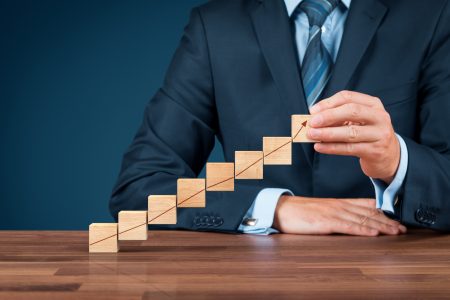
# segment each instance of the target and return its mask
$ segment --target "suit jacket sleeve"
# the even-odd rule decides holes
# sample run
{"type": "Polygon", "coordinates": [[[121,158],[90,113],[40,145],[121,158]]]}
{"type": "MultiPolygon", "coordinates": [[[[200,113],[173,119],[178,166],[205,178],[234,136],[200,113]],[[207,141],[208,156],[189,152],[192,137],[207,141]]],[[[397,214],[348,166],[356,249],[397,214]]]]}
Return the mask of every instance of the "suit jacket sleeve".
{"type": "Polygon", "coordinates": [[[401,207],[401,220],[409,225],[424,226],[439,230],[450,230],[450,98],[450,8],[447,1],[446,7],[443,11],[437,24],[421,71],[419,97],[422,99],[418,108],[417,136],[412,139],[404,138],[408,148],[409,157],[408,168],[403,188],[399,196],[401,207]]]}
{"type": "MultiPolygon", "coordinates": [[[[168,69],[163,85],[146,106],[142,123],[130,146],[124,155],[121,170],[110,200],[110,212],[116,220],[119,210],[147,210],[147,197],[151,194],[176,194],[176,183],[178,178],[198,177],[214,145],[216,135],[220,130],[214,98],[213,74],[209,59],[207,40],[201,15],[199,9],[193,9],[179,46],[168,69]]],[[[245,213],[261,189],[257,184],[235,182],[235,192],[207,192],[206,208],[177,208],[177,225],[150,225],[154,228],[179,228],[199,230],[236,231],[240,224],[245,213]]]]}

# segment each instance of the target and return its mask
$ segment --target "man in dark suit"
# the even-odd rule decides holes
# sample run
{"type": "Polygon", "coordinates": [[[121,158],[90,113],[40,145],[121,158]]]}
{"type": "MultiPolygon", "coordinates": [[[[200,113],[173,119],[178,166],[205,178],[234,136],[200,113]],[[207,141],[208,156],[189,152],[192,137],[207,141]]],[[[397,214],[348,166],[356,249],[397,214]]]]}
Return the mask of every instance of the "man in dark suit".
{"type": "Polygon", "coordinates": [[[442,230],[450,229],[450,132],[450,5],[447,0],[424,1],[416,0],[235,0],[211,1],[193,10],[179,47],[174,56],[163,85],[146,107],[143,122],[124,158],[121,172],[110,202],[111,212],[115,218],[120,210],[147,209],[147,195],[152,194],[175,194],[177,178],[197,177],[214,146],[215,135],[222,144],[226,161],[234,161],[234,150],[262,150],[262,136],[285,136],[290,134],[290,121],[293,114],[313,114],[307,136],[322,143],[292,145],[293,162],[288,166],[264,166],[264,180],[236,181],[234,192],[207,192],[207,208],[178,208],[178,224],[153,227],[269,234],[275,232],[312,234],[339,233],[359,235],[400,234],[407,230],[402,224],[442,230]]]}

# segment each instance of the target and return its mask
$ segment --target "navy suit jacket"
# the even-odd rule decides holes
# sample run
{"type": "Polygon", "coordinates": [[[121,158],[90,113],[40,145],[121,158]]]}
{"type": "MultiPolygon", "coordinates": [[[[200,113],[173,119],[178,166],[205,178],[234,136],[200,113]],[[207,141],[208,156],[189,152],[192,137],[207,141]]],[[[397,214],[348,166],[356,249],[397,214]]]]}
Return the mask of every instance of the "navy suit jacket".
{"type": "MultiPolygon", "coordinates": [[[[142,124],[124,157],[121,171],[110,201],[110,210],[115,219],[120,210],[146,210],[148,194],[176,194],[177,178],[196,177],[202,169],[213,147],[216,135],[222,145],[226,161],[234,161],[234,150],[262,150],[262,136],[290,136],[291,114],[308,114],[300,74],[301,74],[290,22],[283,0],[223,0],[213,1],[193,9],[189,22],[166,75],[164,83],[146,107],[142,124]]],[[[408,171],[395,208],[403,223],[443,230],[450,230],[450,4],[444,0],[427,1],[417,0],[354,0],[351,5],[333,74],[323,93],[322,99],[344,89],[353,90],[379,97],[390,114],[395,131],[403,137],[407,145],[409,154],[408,171]]],[[[315,153],[311,144],[294,144],[292,165],[264,166],[264,180],[235,180],[235,192],[207,192],[206,208],[178,208],[178,224],[153,227],[235,232],[258,192],[265,187],[287,188],[301,196],[347,198],[374,197],[374,189],[368,177],[363,174],[357,158],[315,153]],[[194,221],[202,216],[221,220],[212,225],[194,221]]]]}

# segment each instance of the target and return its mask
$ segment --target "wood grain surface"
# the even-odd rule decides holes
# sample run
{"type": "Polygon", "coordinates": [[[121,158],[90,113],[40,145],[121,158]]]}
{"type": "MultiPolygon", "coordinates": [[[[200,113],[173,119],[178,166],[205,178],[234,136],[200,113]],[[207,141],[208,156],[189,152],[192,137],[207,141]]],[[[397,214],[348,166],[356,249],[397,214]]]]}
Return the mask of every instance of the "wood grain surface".
{"type": "Polygon", "coordinates": [[[148,195],[148,224],[177,224],[177,195],[148,195]]]}
{"type": "Polygon", "coordinates": [[[206,191],[234,191],[234,162],[220,162],[214,163],[209,161],[206,165],[206,191]]]}
{"type": "Polygon", "coordinates": [[[36,231],[0,231],[0,299],[221,299],[450,299],[450,236],[423,230],[410,230],[406,236],[383,236],[372,238],[335,235],[331,236],[310,236],[280,235],[262,236],[176,231],[151,231],[147,241],[120,241],[121,252],[113,254],[88,253],[88,232],[36,231]]]}
{"type": "Polygon", "coordinates": [[[291,137],[263,137],[264,165],[292,165],[292,142],[291,137]]]}

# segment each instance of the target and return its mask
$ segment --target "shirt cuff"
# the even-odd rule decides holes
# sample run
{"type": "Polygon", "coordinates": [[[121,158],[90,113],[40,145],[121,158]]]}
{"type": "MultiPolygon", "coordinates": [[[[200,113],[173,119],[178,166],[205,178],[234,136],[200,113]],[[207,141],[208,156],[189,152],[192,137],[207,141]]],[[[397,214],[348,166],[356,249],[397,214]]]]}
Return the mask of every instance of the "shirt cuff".
{"type": "Polygon", "coordinates": [[[400,160],[398,169],[396,174],[392,182],[388,185],[381,180],[372,178],[370,178],[373,184],[375,189],[376,199],[376,207],[381,209],[381,210],[389,212],[395,215],[394,207],[398,192],[403,184],[407,170],[408,166],[408,150],[406,144],[403,139],[400,135],[396,134],[398,140],[400,145],[400,160]]]}
{"type": "Polygon", "coordinates": [[[290,190],[278,188],[264,188],[259,192],[250,208],[248,210],[243,220],[238,229],[242,233],[250,234],[267,235],[273,233],[278,233],[278,230],[271,227],[272,225],[276,207],[280,196],[285,194],[294,195],[290,190]]]}

